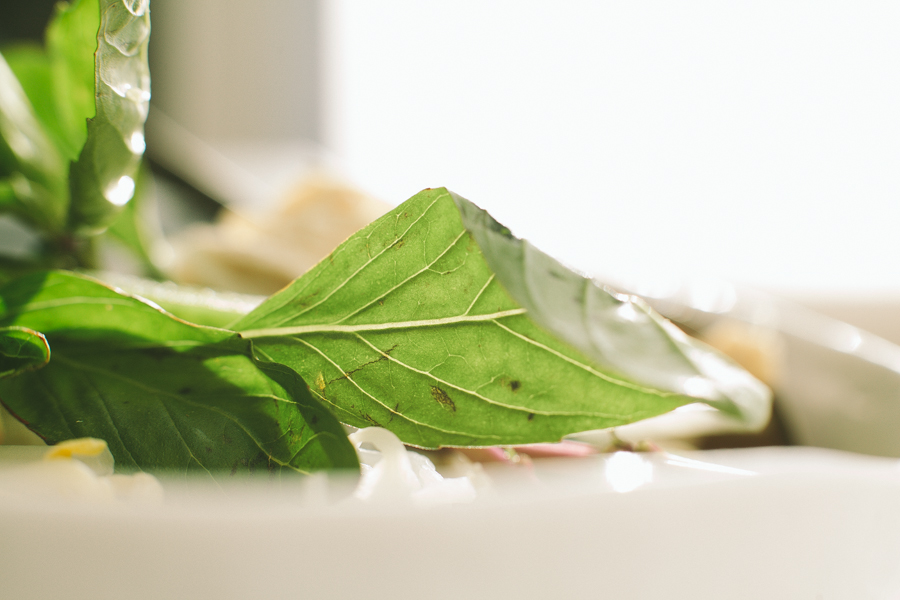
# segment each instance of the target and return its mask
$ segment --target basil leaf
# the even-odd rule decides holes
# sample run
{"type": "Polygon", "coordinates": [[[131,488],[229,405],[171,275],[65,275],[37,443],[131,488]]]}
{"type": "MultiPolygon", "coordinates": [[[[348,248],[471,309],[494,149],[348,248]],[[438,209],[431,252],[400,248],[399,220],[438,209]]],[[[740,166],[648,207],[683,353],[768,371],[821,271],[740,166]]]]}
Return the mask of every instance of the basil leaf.
{"type": "Polygon", "coordinates": [[[100,7],[97,0],[76,0],[70,4],[63,2],[58,4],[45,36],[46,47],[52,79],[52,97],[61,138],[61,147],[68,161],[76,161],[88,137],[87,120],[95,116],[95,53],[98,47],[98,30],[100,26],[100,7]]]}
{"type": "Polygon", "coordinates": [[[558,329],[580,326],[581,312],[593,309],[582,303],[580,314],[558,315],[561,323],[538,324],[512,294],[515,279],[526,278],[532,284],[569,291],[552,270],[512,260],[501,274],[490,267],[502,260],[503,246],[480,246],[483,230],[467,216],[471,230],[466,227],[458,205],[466,202],[442,189],[423,191],[346,241],[317,266],[234,325],[245,338],[254,339],[261,355],[290,366],[313,384],[312,393],[331,406],[340,420],[355,426],[380,425],[390,429],[405,442],[420,446],[515,444],[556,441],[568,434],[624,424],[667,412],[697,399],[631,379],[566,342],[558,329]]]}
{"type": "Polygon", "coordinates": [[[39,121],[23,89],[2,55],[0,55],[0,181],[0,210],[9,210],[28,222],[45,231],[56,232],[61,231],[65,224],[68,201],[65,161],[45,129],[39,121]]]}
{"type": "Polygon", "coordinates": [[[233,333],[225,330],[198,326],[175,318],[143,300],[122,294],[88,277],[64,271],[34,273],[18,278],[0,287],[0,326],[18,325],[42,331],[52,343],[57,339],[114,344],[118,347],[178,346],[183,347],[222,342],[232,338],[233,333]]]}
{"type": "MultiPolygon", "coordinates": [[[[55,96],[57,87],[54,83],[50,57],[43,47],[36,44],[22,44],[4,48],[3,53],[8,64],[22,87],[38,118],[63,154],[66,154],[64,146],[64,134],[58,117],[57,100],[55,96]]],[[[65,158],[73,160],[78,157],[76,152],[74,156],[65,158]]]]}
{"type": "Polygon", "coordinates": [[[16,201],[15,194],[12,185],[8,180],[0,179],[0,213],[9,210],[14,206],[16,201]]]}
{"type": "Polygon", "coordinates": [[[14,376],[32,370],[38,369],[47,364],[50,358],[50,349],[46,339],[41,333],[22,327],[0,327],[0,379],[14,376]]]}
{"type": "Polygon", "coordinates": [[[43,331],[53,348],[53,360],[39,371],[0,381],[0,401],[49,444],[74,437],[94,436],[106,440],[119,466],[144,469],[206,470],[216,475],[261,469],[307,472],[322,469],[359,467],[355,453],[338,421],[311,395],[301,377],[286,367],[261,362],[254,356],[251,344],[228,331],[197,326],[181,321],[143,301],[119,293],[88,278],[61,271],[27,276],[0,287],[0,325],[28,326],[43,331]]]}
{"type": "Polygon", "coordinates": [[[151,301],[177,317],[195,324],[226,328],[246,315],[264,301],[266,297],[226,292],[221,292],[210,289],[176,284],[170,281],[156,281],[117,273],[103,272],[96,276],[105,283],[123,289],[126,293],[136,295],[151,301]]]}
{"type": "MultiPolygon", "coordinates": [[[[93,69],[95,116],[88,120],[86,140],[77,161],[70,169],[69,182],[72,201],[69,217],[69,226],[79,233],[97,233],[106,228],[133,196],[135,189],[135,173],[145,147],[143,129],[150,100],[150,80],[147,53],[150,30],[148,0],[99,0],[100,22],[96,37],[96,51],[93,69]]],[[[87,6],[88,0],[80,0],[75,7],[87,6]]]]}
{"type": "Polygon", "coordinates": [[[90,236],[106,229],[135,193],[135,173],[144,150],[143,125],[147,115],[150,83],[147,52],[150,28],[148,0],[77,0],[71,4],[60,3],[46,34],[46,55],[36,48],[18,48],[13,54],[43,127],[21,86],[5,62],[0,65],[0,175],[7,180],[3,187],[12,191],[17,203],[8,206],[45,233],[58,234],[65,229],[90,236]]]}

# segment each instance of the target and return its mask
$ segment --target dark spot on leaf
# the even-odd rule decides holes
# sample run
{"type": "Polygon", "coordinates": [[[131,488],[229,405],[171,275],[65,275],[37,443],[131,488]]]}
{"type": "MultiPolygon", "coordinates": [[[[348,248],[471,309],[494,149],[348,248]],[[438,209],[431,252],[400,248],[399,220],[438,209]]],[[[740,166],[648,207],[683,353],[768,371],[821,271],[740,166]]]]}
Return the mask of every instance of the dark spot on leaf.
{"type": "Polygon", "coordinates": [[[382,306],[384,305],[384,299],[382,298],[383,299],[379,299],[378,302],[379,305],[382,306]]]}
{"type": "Polygon", "coordinates": [[[521,382],[517,380],[512,380],[509,382],[509,386],[512,391],[515,392],[521,387],[521,382]]]}
{"type": "Polygon", "coordinates": [[[229,475],[235,475],[241,466],[246,467],[248,466],[248,462],[246,458],[236,459],[232,466],[231,470],[229,475]]]}
{"type": "Polygon", "coordinates": [[[212,451],[213,451],[211,447],[205,447],[205,449],[207,452],[208,453],[212,453],[212,451]]]}
{"type": "Polygon", "coordinates": [[[379,426],[379,424],[370,414],[366,413],[365,412],[364,417],[368,422],[374,426],[379,426]]]}
{"type": "Polygon", "coordinates": [[[533,413],[529,413],[527,419],[529,420],[527,421],[532,421],[535,416],[535,414],[533,413]]]}
{"type": "Polygon", "coordinates": [[[313,414],[310,419],[310,424],[315,425],[318,423],[318,416],[314,414],[313,414]]]}
{"type": "Polygon", "coordinates": [[[192,390],[189,386],[185,386],[178,390],[178,394],[183,395],[189,394],[192,390]]]}
{"type": "Polygon", "coordinates": [[[248,467],[251,473],[254,473],[259,467],[265,467],[267,471],[271,471],[274,468],[269,459],[270,458],[264,451],[259,451],[249,463],[248,467]]]}
{"type": "Polygon", "coordinates": [[[226,445],[230,445],[233,441],[231,437],[227,434],[227,430],[226,432],[223,432],[223,441],[226,445]]]}
{"type": "Polygon", "coordinates": [[[436,386],[431,386],[430,389],[432,398],[446,408],[454,412],[457,410],[454,402],[444,390],[436,386]]]}
{"type": "Polygon", "coordinates": [[[403,247],[405,243],[405,241],[401,238],[394,244],[395,249],[399,249],[403,247]]]}

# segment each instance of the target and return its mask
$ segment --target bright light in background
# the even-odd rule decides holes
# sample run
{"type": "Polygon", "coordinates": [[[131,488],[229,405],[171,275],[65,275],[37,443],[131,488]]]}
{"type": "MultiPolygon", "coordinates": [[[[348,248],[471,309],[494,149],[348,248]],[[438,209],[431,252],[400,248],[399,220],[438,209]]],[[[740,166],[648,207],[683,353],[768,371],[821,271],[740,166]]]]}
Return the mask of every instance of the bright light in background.
{"type": "Polygon", "coordinates": [[[683,3],[458,1],[438,3],[340,0],[325,3],[326,142],[342,159],[348,175],[363,188],[396,204],[423,188],[445,185],[489,210],[516,233],[582,270],[619,279],[681,275],[722,278],[782,291],[825,292],[900,291],[900,235],[900,111],[900,5],[805,2],[683,3]]]}

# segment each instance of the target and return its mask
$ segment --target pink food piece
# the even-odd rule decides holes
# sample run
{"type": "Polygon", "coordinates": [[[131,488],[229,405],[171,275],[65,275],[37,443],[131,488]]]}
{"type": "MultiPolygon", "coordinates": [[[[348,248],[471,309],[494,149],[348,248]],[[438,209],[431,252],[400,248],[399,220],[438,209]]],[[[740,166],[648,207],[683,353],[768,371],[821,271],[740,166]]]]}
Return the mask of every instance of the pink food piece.
{"type": "Polygon", "coordinates": [[[515,459],[516,454],[536,458],[583,457],[598,453],[596,449],[589,445],[577,442],[564,441],[559,443],[539,443],[511,447],[514,453],[503,447],[467,448],[457,449],[471,460],[484,463],[497,462],[519,462],[515,459]]]}

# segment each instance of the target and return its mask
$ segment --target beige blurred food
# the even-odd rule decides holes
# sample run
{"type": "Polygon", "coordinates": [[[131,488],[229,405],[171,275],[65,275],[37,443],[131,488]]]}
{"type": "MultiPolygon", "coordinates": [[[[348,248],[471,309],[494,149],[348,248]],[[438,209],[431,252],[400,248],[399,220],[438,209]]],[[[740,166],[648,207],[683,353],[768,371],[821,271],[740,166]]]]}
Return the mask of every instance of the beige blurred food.
{"type": "MultiPolygon", "coordinates": [[[[776,383],[780,375],[779,370],[783,363],[784,343],[780,336],[774,331],[732,319],[722,318],[700,332],[697,336],[704,342],[727,355],[758,379],[771,387],[776,383]]],[[[776,396],[772,417],[766,428],[755,434],[708,436],[692,441],[696,448],[703,449],[782,445],[788,444],[790,441],[781,421],[778,409],[778,400],[776,396]]]]}
{"type": "Polygon", "coordinates": [[[389,210],[389,206],[346,185],[323,176],[317,176],[300,183],[275,210],[256,214],[237,214],[226,210],[216,223],[190,227],[171,241],[176,255],[168,270],[173,280],[183,283],[250,294],[269,295],[282,288],[317,263],[348,237],[389,210]]]}
{"type": "Polygon", "coordinates": [[[777,333],[773,331],[738,321],[722,318],[701,332],[700,337],[706,343],[727,355],[758,379],[769,386],[774,384],[779,374],[778,369],[782,362],[783,344],[777,333]]]}

